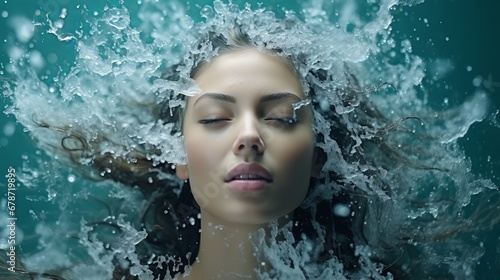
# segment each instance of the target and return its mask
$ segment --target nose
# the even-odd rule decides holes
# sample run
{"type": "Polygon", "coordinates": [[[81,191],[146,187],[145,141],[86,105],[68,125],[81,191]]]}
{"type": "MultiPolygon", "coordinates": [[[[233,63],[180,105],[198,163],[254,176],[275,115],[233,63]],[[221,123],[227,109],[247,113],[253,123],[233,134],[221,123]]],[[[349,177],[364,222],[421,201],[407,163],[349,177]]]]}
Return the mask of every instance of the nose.
{"type": "Polygon", "coordinates": [[[238,130],[237,137],[233,145],[233,152],[237,155],[239,155],[247,157],[253,155],[263,155],[265,148],[265,144],[261,135],[259,131],[259,126],[258,122],[255,117],[250,114],[246,114],[241,120],[240,125],[237,126],[238,130]]]}

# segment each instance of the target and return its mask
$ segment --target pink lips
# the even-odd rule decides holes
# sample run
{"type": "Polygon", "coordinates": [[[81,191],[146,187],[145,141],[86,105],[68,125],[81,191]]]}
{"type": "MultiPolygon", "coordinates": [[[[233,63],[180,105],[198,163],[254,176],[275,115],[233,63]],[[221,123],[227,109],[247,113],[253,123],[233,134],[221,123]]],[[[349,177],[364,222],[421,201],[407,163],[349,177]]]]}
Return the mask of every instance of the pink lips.
{"type": "Polygon", "coordinates": [[[228,183],[229,187],[233,189],[244,191],[256,191],[265,188],[267,184],[271,183],[273,181],[272,176],[265,168],[260,165],[256,163],[241,163],[231,170],[225,178],[225,182],[228,183]]]}

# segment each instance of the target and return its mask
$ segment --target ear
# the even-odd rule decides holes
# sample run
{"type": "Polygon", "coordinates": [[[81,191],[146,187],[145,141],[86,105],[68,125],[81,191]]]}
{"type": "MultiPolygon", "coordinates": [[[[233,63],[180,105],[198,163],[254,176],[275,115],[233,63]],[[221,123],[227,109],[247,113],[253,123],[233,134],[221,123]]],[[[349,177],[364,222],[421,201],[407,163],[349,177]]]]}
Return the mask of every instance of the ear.
{"type": "Polygon", "coordinates": [[[189,178],[189,174],[188,170],[187,165],[177,165],[176,168],[176,174],[179,179],[184,180],[188,180],[189,178]]]}
{"type": "Polygon", "coordinates": [[[323,164],[320,159],[320,148],[316,147],[314,149],[312,162],[311,167],[311,177],[317,178],[320,176],[322,169],[323,164]]]}

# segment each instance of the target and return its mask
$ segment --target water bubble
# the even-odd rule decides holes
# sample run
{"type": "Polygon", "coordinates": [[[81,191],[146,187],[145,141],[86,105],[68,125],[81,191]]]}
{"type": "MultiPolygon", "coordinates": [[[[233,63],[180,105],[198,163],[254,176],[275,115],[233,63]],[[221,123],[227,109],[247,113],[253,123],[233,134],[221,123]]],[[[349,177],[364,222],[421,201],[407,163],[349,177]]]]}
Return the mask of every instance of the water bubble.
{"type": "Polygon", "coordinates": [[[412,46],[410,40],[406,39],[401,42],[401,53],[412,53],[412,46]]]}
{"type": "Polygon", "coordinates": [[[472,66],[468,65],[466,68],[467,71],[470,72],[472,71],[472,66]]]}
{"type": "Polygon", "coordinates": [[[480,86],[482,82],[482,78],[480,77],[476,77],[472,80],[474,81],[472,82],[475,87],[479,87],[480,86]]]}
{"type": "Polygon", "coordinates": [[[333,210],[335,215],[341,217],[348,217],[351,212],[349,207],[343,204],[339,203],[335,205],[333,210]]]}
{"type": "Polygon", "coordinates": [[[76,178],[75,175],[70,174],[67,178],[68,182],[72,183],[75,182],[76,178]]]}
{"type": "Polygon", "coordinates": [[[16,128],[15,123],[11,122],[7,122],[4,126],[3,128],[3,132],[6,137],[11,137],[15,132],[16,128]]]}
{"type": "Polygon", "coordinates": [[[207,19],[213,18],[215,15],[213,8],[207,5],[202,9],[200,13],[202,17],[206,18],[207,19]]]}
{"type": "Polygon", "coordinates": [[[24,17],[13,17],[9,22],[11,27],[14,28],[17,38],[20,42],[25,43],[27,42],[33,37],[34,33],[34,26],[32,22],[26,18],[24,17]]]}
{"type": "Polygon", "coordinates": [[[64,26],[64,22],[65,24],[64,20],[60,19],[58,21],[57,19],[54,23],[54,26],[58,29],[63,28],[64,26]]]}
{"type": "Polygon", "coordinates": [[[65,8],[63,8],[61,12],[60,18],[64,19],[65,17],[66,19],[67,13],[67,9],[65,8]]]}
{"type": "Polygon", "coordinates": [[[320,106],[321,110],[325,111],[325,112],[329,111],[330,107],[330,103],[326,97],[325,98],[321,98],[320,102],[320,106]]]}
{"type": "Polygon", "coordinates": [[[36,69],[40,70],[41,69],[45,66],[45,62],[43,57],[41,53],[38,51],[32,51],[30,54],[30,58],[29,58],[31,66],[32,66],[36,69]]]}
{"type": "Polygon", "coordinates": [[[195,219],[192,217],[189,218],[189,223],[194,226],[195,224],[195,219]]]}
{"type": "MultiPolygon", "coordinates": [[[[10,58],[12,60],[16,61],[20,59],[25,53],[21,48],[14,46],[9,48],[8,49],[7,51],[10,58]]],[[[8,68],[6,70],[10,72],[8,68]]]]}
{"type": "Polygon", "coordinates": [[[3,18],[7,18],[9,15],[8,11],[2,11],[1,15],[3,18]]]}

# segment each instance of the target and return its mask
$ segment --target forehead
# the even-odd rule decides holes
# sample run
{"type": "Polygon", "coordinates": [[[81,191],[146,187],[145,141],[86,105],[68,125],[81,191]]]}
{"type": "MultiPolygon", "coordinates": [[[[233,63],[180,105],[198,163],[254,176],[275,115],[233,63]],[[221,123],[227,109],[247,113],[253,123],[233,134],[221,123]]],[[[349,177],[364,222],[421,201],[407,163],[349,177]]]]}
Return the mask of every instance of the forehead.
{"type": "MultiPolygon", "coordinates": [[[[244,95],[246,92],[256,94],[261,94],[275,92],[290,92],[296,95],[302,99],[305,98],[302,90],[301,83],[291,63],[286,59],[270,53],[260,51],[255,48],[247,48],[220,55],[199,69],[194,78],[201,90],[200,94],[208,92],[218,92],[235,95],[244,95]]],[[[195,99],[200,95],[192,97],[195,99]]]]}

